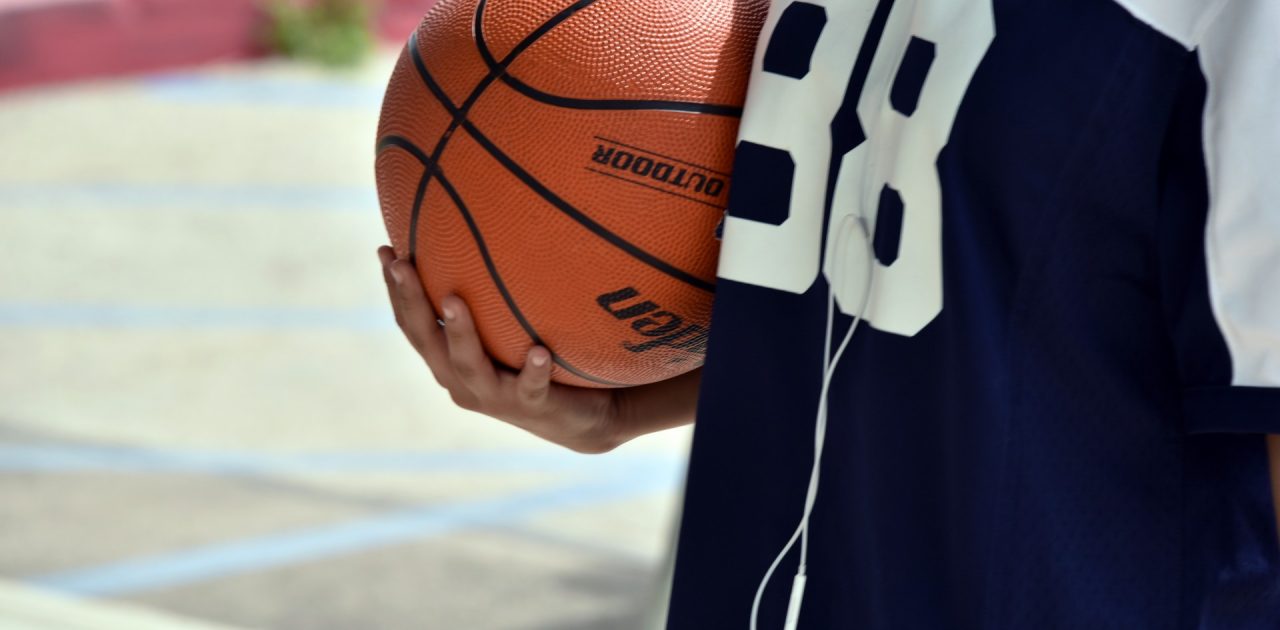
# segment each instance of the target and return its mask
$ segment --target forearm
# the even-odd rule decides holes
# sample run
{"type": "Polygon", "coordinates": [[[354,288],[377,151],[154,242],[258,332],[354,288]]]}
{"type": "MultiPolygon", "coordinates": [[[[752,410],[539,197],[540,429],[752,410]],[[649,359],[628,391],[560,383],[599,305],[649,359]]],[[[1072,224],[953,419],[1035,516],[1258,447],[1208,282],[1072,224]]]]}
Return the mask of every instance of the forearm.
{"type": "Polygon", "coordinates": [[[617,401],[618,412],[619,443],[647,434],[692,423],[695,415],[702,370],[698,369],[680,376],[651,384],[634,387],[620,391],[617,401]]]}

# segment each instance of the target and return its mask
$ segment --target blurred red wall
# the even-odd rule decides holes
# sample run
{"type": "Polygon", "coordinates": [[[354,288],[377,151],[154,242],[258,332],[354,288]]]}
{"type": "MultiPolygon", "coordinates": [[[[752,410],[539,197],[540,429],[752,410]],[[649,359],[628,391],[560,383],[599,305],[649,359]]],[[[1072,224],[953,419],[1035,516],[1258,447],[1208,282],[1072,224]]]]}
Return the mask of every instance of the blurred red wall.
{"type": "MultiPolygon", "coordinates": [[[[124,74],[194,65],[213,61],[249,58],[266,54],[261,43],[263,20],[259,0],[0,0],[0,89],[100,76],[124,74]]],[[[377,30],[381,37],[394,41],[404,40],[435,0],[378,0],[377,30]]]]}

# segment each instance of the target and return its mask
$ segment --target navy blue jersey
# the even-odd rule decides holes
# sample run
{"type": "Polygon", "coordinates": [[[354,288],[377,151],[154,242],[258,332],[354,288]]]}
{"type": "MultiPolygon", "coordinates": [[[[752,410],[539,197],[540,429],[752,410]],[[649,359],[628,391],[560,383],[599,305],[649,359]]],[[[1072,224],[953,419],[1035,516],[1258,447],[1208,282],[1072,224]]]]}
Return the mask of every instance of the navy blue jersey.
{"type": "MultiPolygon", "coordinates": [[[[671,630],[747,629],[761,579],[797,529],[810,485],[824,369],[857,315],[863,318],[831,372],[820,480],[808,525],[807,582],[798,619],[800,630],[1280,629],[1280,560],[1263,433],[1280,433],[1280,4],[1267,0],[817,0],[774,3],[758,46],[739,139],[668,620],[671,630]]],[[[797,543],[782,559],[759,600],[759,628],[781,629],[801,551],[797,543]]]]}

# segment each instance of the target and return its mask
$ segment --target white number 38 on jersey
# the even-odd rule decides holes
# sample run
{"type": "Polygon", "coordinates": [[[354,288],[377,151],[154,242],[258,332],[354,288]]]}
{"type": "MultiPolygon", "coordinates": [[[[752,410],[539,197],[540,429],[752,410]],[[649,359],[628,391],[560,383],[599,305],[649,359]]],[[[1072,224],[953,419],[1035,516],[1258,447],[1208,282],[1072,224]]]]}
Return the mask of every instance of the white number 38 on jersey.
{"type": "Polygon", "coordinates": [[[860,311],[870,244],[851,217],[861,218],[874,234],[876,286],[864,317],[878,330],[910,337],[942,312],[941,192],[936,164],[972,75],[995,35],[990,0],[815,0],[811,2],[775,2],[761,34],[740,130],[730,213],[726,220],[718,276],[735,281],[796,293],[808,291],[822,267],[843,313],[854,314],[860,311]],[[828,205],[826,241],[821,248],[828,205]]]}

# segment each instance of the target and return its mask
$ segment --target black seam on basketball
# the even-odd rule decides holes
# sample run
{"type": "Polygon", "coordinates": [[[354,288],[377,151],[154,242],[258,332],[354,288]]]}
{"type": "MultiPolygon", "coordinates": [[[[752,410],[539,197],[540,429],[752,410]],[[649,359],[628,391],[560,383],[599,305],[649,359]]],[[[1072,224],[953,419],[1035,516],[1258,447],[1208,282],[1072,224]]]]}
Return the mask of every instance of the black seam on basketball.
{"type": "MultiPolygon", "coordinates": [[[[445,176],[442,169],[426,161],[428,159],[424,152],[406,138],[392,135],[383,138],[378,144],[379,152],[389,148],[401,148],[420,161],[426,172],[433,173],[442,188],[450,198],[466,223],[493,283],[498,290],[512,315],[536,345],[547,346],[517,305],[496,267],[479,228],[460,195],[445,176]]],[[[553,352],[551,357],[555,363],[576,376],[599,384],[618,387],[629,385],[615,382],[588,374],[553,352]]]]}
{"type": "Polygon", "coordinates": [[[526,171],[517,163],[504,153],[468,121],[463,120],[462,126],[464,130],[509,171],[545,200],[565,214],[593,233],[634,258],[675,279],[708,292],[714,292],[714,284],[661,259],[628,241],[597,222],[561,198],[526,171]]]}
{"type": "MultiPolygon", "coordinates": [[[[437,177],[442,187],[449,196],[464,218],[495,286],[502,296],[509,310],[536,345],[541,345],[549,348],[525,317],[507,288],[488,251],[482,235],[472,216],[465,206],[460,196],[441,171],[437,169],[437,177]]],[[[627,385],[591,375],[572,365],[557,353],[552,352],[552,358],[555,363],[578,377],[600,384],[618,387],[627,385]]]]}
{"type": "MultiPolygon", "coordinates": [[[[624,239],[598,223],[551,191],[499,149],[468,120],[464,117],[459,119],[462,128],[505,168],[548,202],[587,229],[634,258],[675,279],[708,292],[714,292],[714,284],[681,269],[655,256],[624,239]]],[[[410,51],[420,76],[431,92],[440,98],[442,105],[452,110],[456,108],[444,97],[443,91],[423,65],[418,49],[414,46],[410,51]]]]}
{"type": "MultiPolygon", "coordinates": [[[[599,0],[580,0],[562,10],[532,31],[508,53],[498,65],[501,66],[495,74],[500,74],[505,72],[508,65],[520,54],[549,31],[579,11],[593,4],[599,0]]],[[[487,60],[492,57],[484,40],[482,22],[482,9],[487,0],[481,0],[477,8],[477,14],[475,22],[475,33],[478,46],[487,60]]],[[[495,71],[493,65],[488,63],[491,73],[495,71]]]]}
{"type": "Polygon", "coordinates": [[[615,110],[632,111],[672,111],[740,118],[742,114],[742,108],[729,105],[663,100],[621,99],[589,99],[560,96],[537,89],[520,80],[507,71],[500,76],[501,81],[532,100],[557,107],[572,109],[603,111],[615,110]]]}
{"type": "MultiPolygon", "coordinates": [[[[423,162],[425,171],[419,183],[418,191],[425,199],[425,191],[432,177],[432,171],[429,165],[437,163],[443,149],[457,124],[459,110],[442,91],[433,90],[433,95],[453,116],[453,120],[446,131],[437,142],[432,154],[428,160],[423,162]]],[[[418,227],[421,213],[421,204],[416,201],[411,209],[408,238],[408,256],[410,260],[416,260],[418,227]]],[[[417,37],[416,32],[411,35],[406,49],[412,51],[411,58],[415,65],[422,63],[420,56],[417,52],[417,37]]],[[[419,70],[424,71],[425,67],[419,70]]]]}
{"type": "MultiPolygon", "coordinates": [[[[633,110],[676,111],[741,118],[743,108],[729,105],[653,99],[587,99],[562,96],[540,90],[522,81],[510,73],[507,68],[514,59],[511,53],[500,62],[493,56],[483,38],[479,20],[476,21],[476,39],[478,51],[488,67],[492,75],[498,75],[500,80],[518,92],[535,101],[559,107],[586,110],[633,110]]],[[[529,39],[521,51],[537,39],[529,39]]]]}
{"type": "Polygon", "coordinates": [[[402,136],[392,134],[383,137],[378,140],[376,147],[376,154],[380,154],[386,149],[392,147],[397,147],[402,149],[409,153],[426,168],[429,168],[430,160],[426,154],[410,140],[402,136]]]}
{"type": "Polygon", "coordinates": [[[596,135],[592,138],[599,140],[646,153],[658,157],[697,168],[726,177],[730,177],[730,174],[712,169],[699,164],[690,162],[671,156],[659,153],[634,145],[625,143],[611,138],[596,135]]]}
{"type": "MultiPolygon", "coordinates": [[[[575,13],[599,0],[580,0],[574,4],[559,12],[525,37],[507,54],[497,67],[489,66],[489,74],[480,80],[460,106],[455,106],[442,90],[432,89],[433,93],[450,112],[453,119],[447,129],[440,137],[430,156],[430,164],[439,164],[441,156],[460,121],[465,119],[472,106],[500,73],[521,53],[540,37],[575,13]]],[[[409,258],[416,258],[417,230],[421,209],[421,205],[415,205],[411,212],[408,242],[409,258]]],[[[413,61],[420,74],[427,72],[418,47],[417,32],[411,34],[407,45],[412,52],[413,61]]],[[[474,20],[475,36],[479,42],[483,40],[482,20],[487,0],[478,0],[474,20]]],[[[425,191],[431,179],[429,171],[419,185],[419,192],[425,195],[425,191]]]]}
{"type": "Polygon", "coordinates": [[[711,207],[721,211],[725,210],[725,208],[709,202],[663,189],[655,186],[603,171],[588,166],[584,167],[587,171],[619,180],[625,182],[637,185],[658,192],[678,197],[690,201],[711,207]]]}
{"type": "Polygon", "coordinates": [[[392,135],[379,139],[376,149],[376,154],[380,154],[385,149],[392,146],[399,147],[411,153],[424,167],[424,171],[419,179],[411,209],[409,235],[408,260],[417,261],[414,253],[416,242],[417,224],[420,213],[420,209],[424,201],[428,183],[434,173],[433,164],[421,149],[405,138],[392,135]]]}

